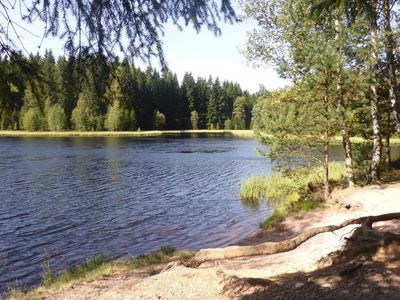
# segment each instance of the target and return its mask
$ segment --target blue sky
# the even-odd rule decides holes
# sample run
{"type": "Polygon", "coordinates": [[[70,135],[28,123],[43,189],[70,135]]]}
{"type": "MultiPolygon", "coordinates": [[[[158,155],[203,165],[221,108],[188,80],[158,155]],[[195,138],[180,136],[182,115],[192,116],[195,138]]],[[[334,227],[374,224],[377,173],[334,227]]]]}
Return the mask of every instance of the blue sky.
{"type": "MultiPolygon", "coordinates": [[[[185,72],[191,72],[195,77],[199,76],[206,77],[210,75],[214,78],[218,77],[222,80],[228,80],[240,83],[241,87],[255,93],[262,83],[267,89],[272,90],[288,84],[288,82],[279,78],[274,70],[270,68],[254,68],[246,62],[246,58],[239,52],[245,47],[247,32],[254,28],[254,23],[248,22],[243,23],[229,24],[221,23],[222,35],[217,37],[213,33],[208,31],[204,27],[199,34],[191,27],[184,27],[182,31],[170,24],[165,25],[165,34],[163,38],[164,51],[169,68],[178,75],[179,80],[181,80],[185,72]]],[[[56,56],[63,54],[63,43],[56,38],[50,38],[45,40],[40,49],[37,49],[42,39],[17,28],[27,51],[36,53],[39,50],[43,53],[46,48],[51,49],[56,56]]],[[[38,36],[42,36],[43,28],[43,23],[31,24],[27,27],[38,36]]],[[[144,63],[138,62],[136,64],[144,68],[144,63]]],[[[239,8],[235,0],[234,0],[234,7],[239,8]]],[[[12,15],[20,15],[15,10],[12,15]]],[[[153,66],[157,67],[157,62],[153,66]]]]}

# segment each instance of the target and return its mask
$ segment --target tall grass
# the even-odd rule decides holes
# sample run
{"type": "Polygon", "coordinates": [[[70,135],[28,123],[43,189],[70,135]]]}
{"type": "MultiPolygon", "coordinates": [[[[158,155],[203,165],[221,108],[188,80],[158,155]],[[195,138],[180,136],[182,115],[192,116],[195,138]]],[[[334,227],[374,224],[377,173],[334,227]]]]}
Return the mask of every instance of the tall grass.
{"type": "MultiPolygon", "coordinates": [[[[263,227],[273,227],[282,221],[289,215],[294,212],[305,212],[322,205],[323,195],[321,187],[322,186],[323,170],[322,166],[309,169],[302,168],[294,170],[289,173],[273,173],[268,176],[255,176],[248,179],[242,184],[240,193],[242,201],[246,204],[253,205],[263,198],[273,209],[271,217],[263,223],[263,227]]],[[[333,185],[340,184],[344,179],[346,175],[345,166],[343,162],[330,162],[329,167],[330,180],[333,185]]]]}

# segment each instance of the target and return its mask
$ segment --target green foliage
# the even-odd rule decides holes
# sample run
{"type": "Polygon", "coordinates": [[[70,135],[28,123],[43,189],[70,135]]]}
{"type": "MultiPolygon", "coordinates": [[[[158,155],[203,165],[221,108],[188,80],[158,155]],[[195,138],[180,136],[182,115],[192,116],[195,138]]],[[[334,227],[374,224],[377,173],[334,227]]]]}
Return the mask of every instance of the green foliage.
{"type": "Polygon", "coordinates": [[[240,97],[236,97],[234,101],[233,107],[232,122],[232,129],[239,130],[245,129],[246,127],[246,113],[247,115],[246,109],[246,105],[247,105],[246,101],[246,97],[242,96],[240,97]]]}
{"type": "Polygon", "coordinates": [[[74,267],[67,267],[64,271],[59,274],[55,274],[52,272],[49,259],[46,259],[43,263],[43,285],[48,286],[56,284],[63,284],[81,279],[87,277],[90,273],[107,265],[108,264],[119,263],[128,265],[131,268],[139,268],[153,266],[162,262],[176,255],[182,258],[187,258],[192,256],[194,254],[186,253],[177,253],[173,247],[169,246],[161,246],[158,251],[154,251],[147,255],[141,255],[133,259],[119,262],[109,262],[104,255],[99,255],[85,262],[74,267]]]}
{"type": "Polygon", "coordinates": [[[166,119],[165,115],[157,110],[154,113],[154,118],[153,116],[154,122],[154,128],[157,130],[161,130],[165,128],[166,123],[166,119]]]}
{"type": "Polygon", "coordinates": [[[57,104],[55,104],[48,109],[47,116],[48,130],[53,131],[62,131],[66,129],[66,116],[63,109],[62,109],[61,105],[57,104]]]}
{"type": "Polygon", "coordinates": [[[261,143],[268,145],[268,151],[263,153],[276,163],[276,166],[284,169],[288,169],[296,167],[300,165],[307,166],[311,163],[317,162],[321,163],[322,155],[318,150],[324,143],[324,135],[327,123],[328,122],[333,125],[329,120],[321,120],[320,113],[324,104],[320,101],[312,99],[308,100],[304,95],[302,90],[295,85],[294,87],[276,91],[272,94],[270,98],[259,99],[254,108],[253,113],[253,128],[257,137],[261,143]]]}
{"type": "Polygon", "coordinates": [[[50,262],[47,258],[43,264],[43,279],[42,281],[45,286],[49,286],[56,283],[58,284],[67,283],[78,279],[83,278],[90,272],[104,265],[107,261],[105,255],[99,255],[91,259],[86,261],[86,262],[75,267],[69,267],[63,272],[58,275],[53,273],[50,266],[50,262]]]}
{"type": "Polygon", "coordinates": [[[370,141],[364,141],[360,143],[354,143],[353,146],[353,159],[355,168],[359,171],[363,173],[368,173],[368,171],[370,163],[372,156],[372,142],[370,141]]]}
{"type": "Polygon", "coordinates": [[[123,110],[121,108],[118,100],[117,100],[113,103],[114,104],[109,106],[108,111],[106,118],[105,128],[109,130],[110,131],[119,131],[123,129],[123,125],[124,119],[123,121],[124,114],[123,110]]]}
{"type": "Polygon", "coordinates": [[[233,129],[232,128],[232,121],[230,119],[226,119],[224,123],[224,129],[229,130],[233,129]]]}
{"type": "Polygon", "coordinates": [[[71,121],[72,121],[72,125],[75,130],[84,131],[88,131],[93,129],[94,125],[94,121],[89,108],[82,95],[80,95],[79,99],[75,108],[72,112],[71,121]]]}
{"type": "Polygon", "coordinates": [[[136,122],[135,118],[135,114],[133,110],[129,112],[127,109],[123,109],[120,105],[118,101],[115,101],[112,106],[109,106],[108,111],[105,122],[105,128],[110,131],[132,130],[136,130],[135,122],[136,122]]]}
{"type": "Polygon", "coordinates": [[[55,279],[55,276],[51,268],[50,261],[47,257],[43,262],[42,264],[43,270],[43,274],[42,283],[45,285],[49,285],[53,283],[55,279]]]}
{"type": "Polygon", "coordinates": [[[259,175],[261,176],[253,176],[247,179],[241,184],[240,193],[241,198],[244,203],[253,204],[253,205],[258,204],[259,200],[261,199],[265,199],[266,195],[267,181],[267,177],[263,175],[259,175]]]}
{"type": "Polygon", "coordinates": [[[28,131],[37,131],[42,129],[43,128],[43,124],[41,114],[38,108],[28,108],[27,110],[22,112],[22,118],[21,122],[22,128],[28,131]]]}
{"type": "MultiPolygon", "coordinates": [[[[162,44],[163,28],[167,21],[181,29],[182,24],[192,26],[198,32],[205,27],[216,35],[220,34],[219,22],[223,20],[231,23],[236,21],[236,16],[229,0],[188,1],[178,0],[167,0],[159,1],[147,0],[135,2],[130,1],[114,2],[103,1],[89,2],[83,2],[55,0],[48,0],[44,1],[30,1],[23,4],[27,12],[35,12],[41,16],[35,19],[35,24],[39,24],[38,30],[43,33],[43,37],[57,36],[63,41],[65,50],[70,54],[79,53],[96,56],[106,53],[110,58],[115,56],[115,52],[122,52],[135,59],[141,59],[150,62],[152,57],[157,57],[164,68],[166,66],[162,44]],[[76,25],[80,24],[79,37],[85,47],[81,48],[81,43],[76,43],[78,36],[76,25]],[[81,16],[82,12],[85,17],[81,16]]],[[[2,29],[0,33],[0,49],[6,53],[14,54],[24,50],[24,45],[19,45],[14,39],[14,35],[9,34],[8,30],[2,29]]],[[[0,15],[1,24],[17,24],[21,28],[29,28],[34,17],[30,15],[24,18],[18,14],[11,14],[7,13],[8,6],[5,6],[0,15]]]]}
{"type": "Polygon", "coordinates": [[[193,130],[197,130],[198,129],[199,119],[199,113],[198,115],[197,111],[193,111],[191,112],[191,116],[190,120],[191,122],[191,127],[193,130]]]}
{"type": "MultiPolygon", "coordinates": [[[[214,128],[224,128],[226,119],[233,122],[234,108],[234,100],[242,96],[246,98],[240,109],[240,120],[236,116],[236,128],[243,129],[250,127],[252,103],[250,96],[236,83],[225,81],[221,84],[218,78],[206,80],[200,77],[195,80],[190,73],[186,73],[180,86],[176,74],[166,69],[161,72],[149,67],[143,72],[125,59],[121,63],[117,60],[111,61],[100,55],[94,58],[59,57],[56,62],[51,51],[47,51],[44,57],[31,55],[26,61],[37,67],[40,75],[26,77],[18,71],[19,66],[9,59],[0,60],[0,128],[5,129],[19,129],[22,125],[22,106],[26,112],[30,107],[40,111],[42,120],[39,130],[66,129],[73,129],[81,131],[118,130],[135,130],[139,127],[143,130],[155,129],[154,111],[162,112],[165,117],[165,124],[156,128],[183,130],[193,128],[201,129],[214,128]],[[65,125],[61,111],[60,107],[64,111],[65,125]],[[208,123],[208,118],[214,119],[208,123]]],[[[235,128],[233,124],[228,128],[235,128]]]]}
{"type": "MultiPolygon", "coordinates": [[[[273,209],[272,215],[262,226],[273,227],[283,220],[289,215],[295,212],[306,212],[322,205],[323,196],[321,192],[321,188],[323,175],[323,167],[315,167],[313,168],[299,168],[283,173],[273,173],[267,176],[254,176],[243,182],[241,188],[240,193],[242,201],[250,205],[253,205],[264,199],[273,209]]],[[[345,178],[346,174],[345,167],[343,162],[330,162],[329,166],[330,180],[332,184],[337,185],[341,184],[345,178]]]]}

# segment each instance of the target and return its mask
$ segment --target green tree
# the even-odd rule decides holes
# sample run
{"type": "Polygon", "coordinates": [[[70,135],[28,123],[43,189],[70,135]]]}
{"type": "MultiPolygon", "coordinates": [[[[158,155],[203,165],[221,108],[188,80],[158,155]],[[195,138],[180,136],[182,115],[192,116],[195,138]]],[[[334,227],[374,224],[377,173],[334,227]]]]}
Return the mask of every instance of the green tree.
{"type": "Polygon", "coordinates": [[[28,131],[37,131],[41,129],[42,127],[42,120],[40,111],[36,108],[28,108],[27,110],[22,113],[22,128],[28,131]]]}
{"type": "Polygon", "coordinates": [[[76,59],[70,55],[67,60],[64,56],[60,56],[57,61],[55,75],[57,86],[58,95],[59,103],[64,110],[66,116],[67,122],[67,128],[73,127],[70,121],[73,109],[74,109],[77,103],[79,94],[78,71],[78,64],[76,59]]]}
{"type": "Polygon", "coordinates": [[[154,122],[154,128],[157,130],[163,130],[165,127],[167,123],[166,116],[162,113],[157,110],[154,113],[154,118],[153,116],[154,122]]]}
{"type": "Polygon", "coordinates": [[[60,104],[53,104],[48,110],[47,114],[48,130],[53,131],[62,131],[66,129],[66,124],[67,124],[65,112],[64,111],[60,104]]]}
{"type": "Polygon", "coordinates": [[[240,96],[235,98],[233,106],[232,122],[232,126],[234,130],[241,129],[245,129],[246,127],[246,103],[247,105],[246,97],[242,96],[240,96]]]}
{"type": "Polygon", "coordinates": [[[223,112],[224,106],[224,98],[223,91],[218,78],[217,77],[212,86],[208,102],[207,111],[208,128],[213,129],[218,129],[223,128],[224,124],[223,112]]]}
{"type": "Polygon", "coordinates": [[[21,110],[20,119],[20,123],[22,128],[29,131],[47,130],[47,121],[40,106],[40,102],[37,95],[33,91],[30,85],[25,89],[25,94],[23,98],[23,102],[24,104],[21,110]]]}
{"type": "Polygon", "coordinates": [[[77,105],[72,112],[71,119],[72,125],[75,130],[82,131],[87,131],[94,130],[95,126],[95,125],[91,111],[86,101],[84,94],[80,94],[77,104],[77,105]]]}
{"type": "Polygon", "coordinates": [[[161,40],[164,23],[171,22],[179,28],[182,21],[185,25],[192,24],[197,32],[204,26],[216,34],[220,34],[218,23],[223,15],[224,20],[232,22],[236,20],[235,14],[229,0],[188,1],[184,0],[173,1],[169,0],[161,1],[146,0],[142,1],[117,1],[111,2],[103,0],[83,1],[66,0],[32,1],[26,1],[18,0],[19,4],[3,3],[0,7],[0,49],[2,53],[13,53],[18,50],[17,41],[20,36],[14,37],[8,28],[9,24],[15,24],[29,31],[29,23],[43,21],[44,37],[51,36],[58,36],[65,41],[65,47],[72,55],[77,53],[81,55],[95,53],[102,54],[106,53],[111,57],[115,49],[129,54],[133,57],[148,59],[153,56],[157,55],[161,63],[165,65],[161,40]],[[10,14],[8,11],[22,7],[20,13],[10,14]],[[17,20],[13,17],[22,13],[22,20],[17,20]]]}
{"type": "Polygon", "coordinates": [[[124,129],[124,112],[121,108],[118,100],[115,100],[112,105],[109,106],[108,112],[106,117],[106,121],[105,128],[109,130],[110,131],[119,131],[124,129]]]}
{"type": "Polygon", "coordinates": [[[192,110],[190,119],[191,121],[191,127],[193,130],[197,130],[198,129],[199,119],[199,113],[198,115],[197,111],[193,111],[192,110]]]}
{"type": "MultiPolygon", "coordinates": [[[[365,22],[361,17],[355,22],[348,22],[346,11],[338,9],[327,10],[318,14],[317,19],[313,15],[315,4],[308,0],[296,1],[272,1],[266,2],[254,0],[247,5],[248,16],[258,20],[260,27],[250,38],[247,49],[248,58],[263,63],[271,63],[278,66],[280,74],[286,78],[290,78],[300,87],[307,99],[313,98],[321,104],[320,113],[325,129],[324,135],[326,136],[324,147],[328,153],[329,136],[340,129],[343,134],[344,145],[349,184],[353,182],[353,178],[351,148],[348,129],[354,116],[350,110],[354,104],[351,99],[363,99],[366,92],[360,80],[368,81],[371,74],[368,70],[369,62],[369,56],[364,50],[368,45],[369,41],[365,37],[365,22]],[[283,13],[290,10],[291,14],[283,13]],[[356,95],[357,91],[361,95],[356,95]]],[[[328,162],[324,162],[326,173],[328,162]]],[[[327,174],[325,174],[325,182],[327,182],[327,174]]],[[[325,161],[328,155],[324,153],[325,161]]]]}

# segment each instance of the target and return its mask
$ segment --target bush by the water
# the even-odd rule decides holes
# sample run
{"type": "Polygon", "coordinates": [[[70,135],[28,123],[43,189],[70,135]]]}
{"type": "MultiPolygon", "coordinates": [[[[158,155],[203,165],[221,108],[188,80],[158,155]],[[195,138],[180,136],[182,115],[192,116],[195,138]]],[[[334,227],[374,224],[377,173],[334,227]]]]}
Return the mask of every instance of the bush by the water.
{"type": "MultiPolygon", "coordinates": [[[[250,205],[256,205],[260,199],[265,199],[269,205],[273,207],[273,212],[270,218],[262,224],[265,227],[273,227],[283,220],[292,212],[303,211],[307,211],[321,205],[323,197],[321,186],[322,186],[323,171],[322,167],[308,169],[300,168],[287,173],[273,173],[268,176],[255,176],[248,179],[242,184],[240,193],[242,201],[250,205]]],[[[345,164],[341,162],[330,162],[329,169],[330,179],[332,183],[340,183],[346,176],[345,164]]]]}

